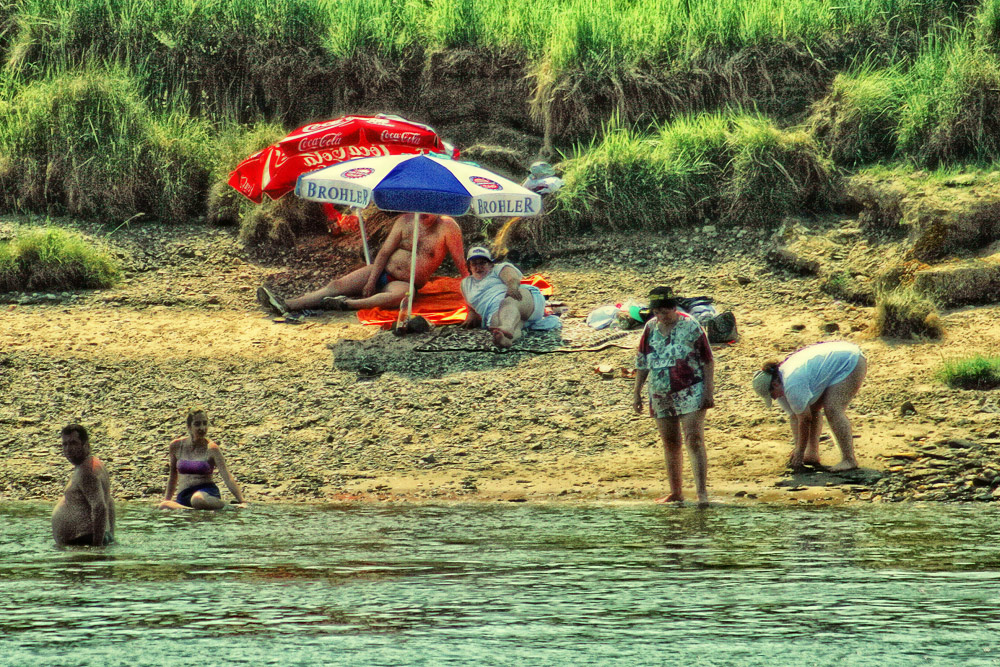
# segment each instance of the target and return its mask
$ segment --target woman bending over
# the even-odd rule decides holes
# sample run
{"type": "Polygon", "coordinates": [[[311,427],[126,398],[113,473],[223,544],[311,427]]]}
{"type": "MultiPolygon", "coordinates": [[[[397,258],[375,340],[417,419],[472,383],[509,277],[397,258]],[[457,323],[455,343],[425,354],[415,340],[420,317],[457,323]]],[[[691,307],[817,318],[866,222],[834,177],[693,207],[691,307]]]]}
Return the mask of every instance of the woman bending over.
{"type": "Polygon", "coordinates": [[[822,429],[822,410],[840,448],[842,460],[830,470],[843,471],[858,468],[858,463],[854,451],[852,427],[846,413],[846,408],[859,391],[867,372],[867,362],[859,346],[846,342],[825,342],[809,346],[793,353],[780,363],[775,360],[767,362],[753,378],[753,388],[769,408],[774,398],[789,416],[793,434],[794,447],[789,464],[796,472],[808,465],[820,467],[819,439],[822,429]]]}

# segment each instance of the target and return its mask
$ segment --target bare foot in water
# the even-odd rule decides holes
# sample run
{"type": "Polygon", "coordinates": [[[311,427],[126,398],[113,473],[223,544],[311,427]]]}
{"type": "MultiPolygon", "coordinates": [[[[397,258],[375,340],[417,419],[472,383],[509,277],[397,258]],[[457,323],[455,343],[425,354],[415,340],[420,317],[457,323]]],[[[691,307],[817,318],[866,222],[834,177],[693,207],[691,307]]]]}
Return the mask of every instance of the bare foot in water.
{"type": "Polygon", "coordinates": [[[663,504],[670,503],[674,502],[679,503],[683,502],[683,495],[673,493],[666,496],[656,499],[655,502],[659,504],[663,504]]]}
{"type": "Polygon", "coordinates": [[[188,506],[182,505],[172,500],[165,500],[160,502],[157,509],[174,509],[189,510],[194,508],[188,506]]]}
{"type": "Polygon", "coordinates": [[[846,460],[846,459],[828,469],[832,472],[841,472],[858,469],[858,464],[854,461],[846,460]]]}

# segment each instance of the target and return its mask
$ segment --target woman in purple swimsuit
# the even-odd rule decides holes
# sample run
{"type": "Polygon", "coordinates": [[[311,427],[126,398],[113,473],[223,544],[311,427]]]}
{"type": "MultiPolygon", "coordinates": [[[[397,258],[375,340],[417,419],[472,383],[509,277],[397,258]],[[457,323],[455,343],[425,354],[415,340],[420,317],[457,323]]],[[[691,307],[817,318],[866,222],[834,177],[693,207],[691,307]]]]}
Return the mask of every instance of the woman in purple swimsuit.
{"type": "Polygon", "coordinates": [[[220,447],[213,441],[207,439],[208,418],[204,410],[196,409],[189,412],[187,416],[188,436],[174,440],[169,447],[169,474],[165,498],[158,506],[162,509],[197,509],[218,510],[224,506],[219,488],[211,479],[216,468],[231,493],[240,504],[246,504],[242,493],[226,466],[220,447]],[[181,489],[174,498],[173,493],[177,488],[181,489]]]}

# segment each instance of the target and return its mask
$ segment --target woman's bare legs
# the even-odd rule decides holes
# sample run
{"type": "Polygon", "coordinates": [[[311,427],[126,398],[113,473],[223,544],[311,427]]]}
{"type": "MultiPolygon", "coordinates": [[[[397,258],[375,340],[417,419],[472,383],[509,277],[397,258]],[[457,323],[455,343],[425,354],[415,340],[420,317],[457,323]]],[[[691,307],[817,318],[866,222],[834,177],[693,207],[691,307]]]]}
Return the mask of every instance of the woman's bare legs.
{"type": "Polygon", "coordinates": [[[706,410],[699,410],[681,416],[680,420],[683,427],[685,442],[690,460],[699,504],[708,504],[707,483],[707,455],[704,440],[704,426],[706,410]]]}
{"type": "Polygon", "coordinates": [[[841,451],[842,460],[830,469],[834,471],[842,471],[856,469],[858,465],[854,450],[852,426],[846,414],[846,409],[860,389],[867,372],[867,363],[865,358],[861,356],[857,365],[850,375],[842,381],[828,388],[824,394],[823,401],[823,408],[828,422],[841,451]]]}
{"type": "Polygon", "coordinates": [[[683,501],[682,478],[682,429],[684,443],[687,449],[690,460],[699,504],[708,504],[707,483],[707,455],[704,443],[704,432],[705,410],[700,410],[678,417],[656,418],[656,423],[663,445],[670,489],[670,495],[657,499],[659,503],[683,501]]]}
{"type": "Polygon", "coordinates": [[[159,509],[175,509],[188,510],[192,509],[207,510],[218,510],[225,506],[221,499],[202,491],[198,491],[191,495],[191,506],[185,506],[173,500],[164,500],[158,505],[159,509]]]}
{"type": "Polygon", "coordinates": [[[680,418],[673,417],[655,419],[664,449],[664,453],[670,490],[670,494],[656,500],[657,503],[678,502],[683,501],[682,482],[682,461],[681,428],[680,418]]]}
{"type": "Polygon", "coordinates": [[[191,504],[193,509],[210,510],[218,510],[225,506],[223,501],[211,494],[197,490],[191,497],[191,504]]]}
{"type": "Polygon", "coordinates": [[[520,337],[523,329],[523,323],[529,319],[534,312],[535,304],[531,292],[522,286],[520,289],[521,299],[519,300],[509,297],[504,298],[490,324],[495,346],[503,348],[508,348],[512,346],[514,341],[520,337]]]}
{"type": "Polygon", "coordinates": [[[180,509],[184,510],[193,508],[183,505],[172,500],[163,500],[158,506],[159,509],[180,509]]]}
{"type": "Polygon", "coordinates": [[[813,418],[810,426],[810,430],[803,456],[803,462],[820,466],[819,439],[823,429],[823,421],[819,412],[818,405],[813,411],[813,418]]]}

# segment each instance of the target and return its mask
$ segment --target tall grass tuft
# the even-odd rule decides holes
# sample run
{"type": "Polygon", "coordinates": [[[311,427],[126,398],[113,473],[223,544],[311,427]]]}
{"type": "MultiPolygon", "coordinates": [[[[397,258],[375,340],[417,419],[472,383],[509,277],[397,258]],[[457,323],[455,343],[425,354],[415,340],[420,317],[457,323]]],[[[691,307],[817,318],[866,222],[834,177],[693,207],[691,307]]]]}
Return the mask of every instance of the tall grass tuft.
{"type": "Polygon", "coordinates": [[[731,224],[759,225],[782,217],[792,211],[821,203],[828,194],[832,181],[827,165],[806,133],[782,131],[763,117],[736,112],[723,112],[682,117],[650,134],[611,123],[599,140],[578,149],[575,157],[563,163],[565,186],[556,193],[557,215],[570,214],[600,227],[661,229],[718,220],[731,224]]]}
{"type": "Polygon", "coordinates": [[[943,334],[943,325],[933,304],[913,291],[912,286],[903,286],[888,290],[877,290],[875,314],[871,332],[875,336],[898,339],[917,339],[922,338],[939,339],[943,334]]]}
{"type": "Polygon", "coordinates": [[[319,233],[327,230],[327,221],[319,203],[308,201],[292,196],[286,196],[276,201],[272,201],[266,198],[262,204],[252,208],[240,218],[239,237],[244,244],[251,246],[293,246],[299,236],[310,233],[319,233]]]}
{"type": "Polygon", "coordinates": [[[1000,64],[995,56],[983,50],[966,34],[954,39],[931,39],[908,73],[900,110],[899,129],[899,150],[922,165],[930,168],[956,161],[992,161],[1000,158],[1000,64]]]}
{"type": "Polygon", "coordinates": [[[185,115],[179,112],[171,112],[154,118],[149,130],[149,152],[148,161],[153,188],[158,200],[151,207],[151,214],[165,221],[180,221],[201,216],[205,214],[206,193],[209,187],[210,169],[216,148],[213,128],[203,120],[185,115]]]}
{"type": "Polygon", "coordinates": [[[983,6],[972,25],[964,28],[944,29],[938,27],[923,39],[917,56],[908,67],[898,64],[880,70],[866,64],[836,77],[828,95],[814,105],[808,125],[837,164],[853,167],[888,159],[907,160],[922,167],[933,169],[954,164],[991,163],[1000,159],[1000,51],[995,47],[999,5],[991,1],[983,6]],[[984,48],[984,44],[994,44],[993,48],[984,48]]]}
{"type": "Polygon", "coordinates": [[[981,46],[994,52],[1000,52],[1000,0],[982,0],[976,13],[972,25],[977,43],[981,46]]]}
{"type": "Polygon", "coordinates": [[[116,262],[107,251],[89,242],[79,234],[59,228],[48,227],[40,229],[18,229],[12,240],[0,241],[0,291],[41,290],[61,290],[108,287],[116,282],[119,272],[116,262]]]}
{"type": "Polygon", "coordinates": [[[17,30],[17,18],[21,3],[14,0],[0,0],[0,58],[4,57],[8,50],[10,43],[16,34],[17,30]]]}
{"type": "Polygon", "coordinates": [[[577,157],[563,163],[565,186],[555,194],[557,210],[597,226],[612,228],[666,228],[694,223],[714,213],[713,189],[720,179],[722,157],[725,153],[726,121],[721,115],[704,115],[680,120],[652,135],[621,126],[614,120],[607,125],[601,139],[577,150],[577,157]]]}
{"type": "Polygon", "coordinates": [[[831,158],[836,164],[853,167],[891,158],[895,153],[900,109],[905,83],[898,67],[879,70],[867,65],[856,70],[838,74],[832,83],[830,93],[814,105],[807,125],[817,140],[826,146],[831,158]]]}
{"type": "Polygon", "coordinates": [[[261,123],[247,127],[236,124],[228,124],[215,135],[215,150],[211,155],[210,186],[206,207],[207,220],[211,224],[221,226],[239,225],[257,206],[228,184],[229,175],[243,159],[282,138],[287,133],[280,125],[269,123],[261,123]]]}
{"type": "Polygon", "coordinates": [[[734,225],[760,226],[777,220],[794,211],[825,206],[832,190],[832,178],[829,166],[821,157],[812,136],[803,131],[779,130],[772,122],[759,116],[742,116],[734,119],[729,139],[732,156],[723,188],[722,219],[734,225]]]}
{"type": "Polygon", "coordinates": [[[155,118],[141,99],[133,82],[118,71],[93,70],[59,75],[23,87],[13,96],[0,120],[0,200],[6,207],[18,210],[65,214],[94,219],[122,220],[144,215],[177,222],[201,210],[208,172],[206,163],[208,130],[203,121],[175,115],[155,118]]]}
{"type": "Polygon", "coordinates": [[[297,238],[305,234],[327,231],[327,220],[320,204],[288,195],[275,202],[265,196],[261,204],[252,203],[228,184],[229,175],[242,159],[281,139],[287,133],[279,124],[261,123],[247,127],[231,123],[216,134],[214,144],[217,150],[212,154],[211,187],[208,195],[206,216],[208,223],[221,226],[238,226],[238,237],[247,246],[293,246],[297,238]]]}
{"type": "Polygon", "coordinates": [[[138,76],[143,93],[151,99],[184,106],[188,111],[237,115],[248,106],[263,103],[260,87],[267,71],[278,67],[280,58],[323,53],[322,41],[329,25],[324,3],[299,0],[68,0],[23,0],[18,13],[19,30],[11,45],[6,67],[31,81],[52,73],[111,62],[138,76]]]}
{"type": "Polygon", "coordinates": [[[261,205],[250,202],[227,183],[229,174],[243,158],[279,140],[287,133],[279,125],[262,123],[247,128],[237,125],[231,125],[218,134],[217,143],[219,149],[212,171],[213,184],[208,201],[208,220],[214,224],[234,224],[239,226],[238,236],[243,243],[250,246],[292,246],[299,235],[326,231],[327,221],[320,204],[287,195],[275,202],[265,196],[261,205]]]}
{"type": "Polygon", "coordinates": [[[413,0],[328,0],[316,3],[319,14],[316,21],[324,25],[323,48],[338,59],[350,59],[362,54],[390,57],[399,57],[422,41],[418,29],[422,15],[435,9],[438,3],[429,8],[413,0]]]}
{"type": "Polygon", "coordinates": [[[987,390],[1000,387],[1000,356],[988,357],[978,355],[974,357],[945,361],[937,372],[937,378],[952,388],[987,390]]]}

